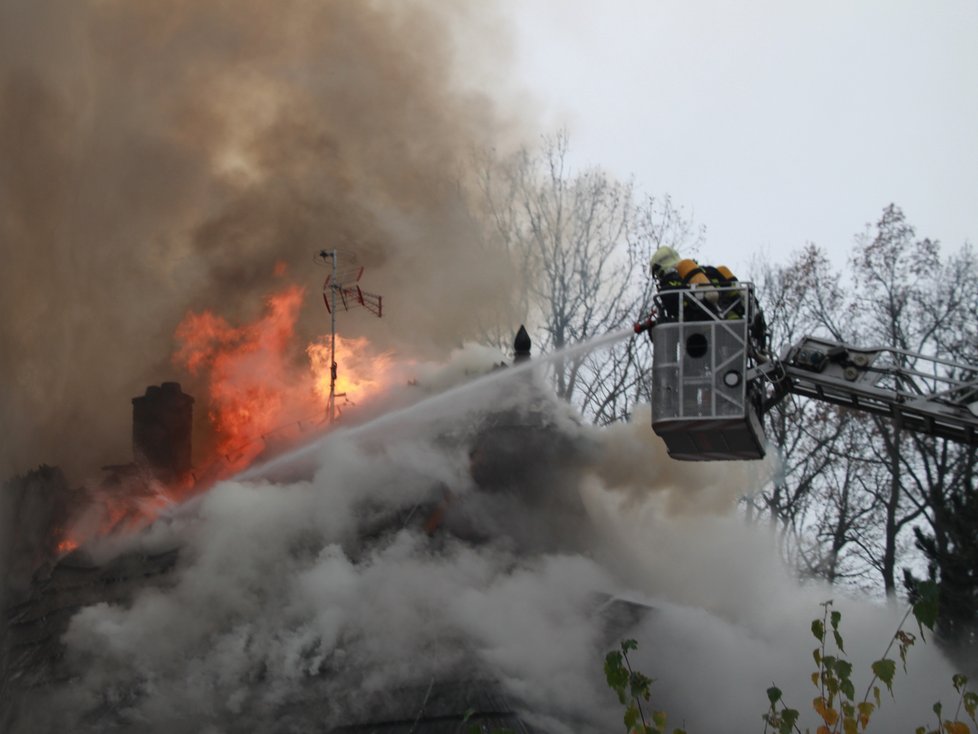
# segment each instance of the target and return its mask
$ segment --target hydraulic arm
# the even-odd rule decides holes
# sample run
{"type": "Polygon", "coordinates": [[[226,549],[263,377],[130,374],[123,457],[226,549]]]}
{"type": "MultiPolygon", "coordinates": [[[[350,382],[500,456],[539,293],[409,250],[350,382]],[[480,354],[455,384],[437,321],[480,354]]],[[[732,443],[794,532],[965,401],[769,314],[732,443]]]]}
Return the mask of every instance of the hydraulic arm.
{"type": "Polygon", "coordinates": [[[766,395],[762,410],[767,411],[788,394],[800,395],[887,417],[907,429],[972,445],[978,445],[978,368],[967,366],[909,351],[890,348],[859,348],[816,337],[806,337],[786,348],[778,359],[758,364],[748,376],[766,395]]]}

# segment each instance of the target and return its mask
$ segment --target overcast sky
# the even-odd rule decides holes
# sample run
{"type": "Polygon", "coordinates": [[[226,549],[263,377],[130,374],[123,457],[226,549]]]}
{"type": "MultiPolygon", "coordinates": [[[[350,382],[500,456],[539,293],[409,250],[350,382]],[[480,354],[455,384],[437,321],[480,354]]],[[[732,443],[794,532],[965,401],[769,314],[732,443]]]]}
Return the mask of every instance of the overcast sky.
{"type": "Polygon", "coordinates": [[[841,265],[854,237],[892,201],[900,205],[919,234],[936,238],[954,250],[966,241],[978,244],[978,0],[821,0],[814,2],[779,0],[603,0],[506,0],[517,28],[517,82],[526,85],[541,102],[544,127],[567,126],[578,161],[602,165],[654,194],[669,193],[708,228],[703,257],[740,265],[756,252],[779,257],[811,240],[829,249],[841,265]]]}

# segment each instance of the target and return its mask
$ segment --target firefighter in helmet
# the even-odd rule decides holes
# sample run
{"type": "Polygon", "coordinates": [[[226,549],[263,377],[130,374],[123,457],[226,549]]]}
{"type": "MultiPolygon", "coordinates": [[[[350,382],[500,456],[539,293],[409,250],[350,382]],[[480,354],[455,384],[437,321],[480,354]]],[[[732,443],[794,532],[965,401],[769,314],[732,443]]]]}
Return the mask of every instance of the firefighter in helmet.
{"type": "Polygon", "coordinates": [[[682,260],[677,251],[668,246],[661,246],[652,256],[650,260],[650,273],[656,281],[656,287],[662,308],[658,321],[664,322],[677,320],[679,316],[679,291],[686,287],[675,266],[682,260]]]}
{"type": "MultiPolygon", "coordinates": [[[[726,289],[739,283],[737,277],[725,266],[700,265],[694,260],[689,258],[683,259],[673,247],[661,246],[650,258],[650,272],[655,279],[663,313],[659,313],[658,322],[676,321],[679,317],[681,290],[705,287],[709,288],[700,299],[683,295],[683,317],[685,321],[707,320],[718,316],[723,319],[743,319],[748,311],[745,296],[738,290],[714,290],[726,289]]],[[[766,323],[758,306],[751,297],[750,311],[753,316],[750,326],[750,336],[762,352],[766,347],[766,323]]],[[[651,319],[636,326],[636,331],[649,329],[655,322],[651,319]]]]}
{"type": "MultiPolygon", "coordinates": [[[[655,251],[650,260],[650,272],[655,279],[663,312],[660,316],[660,321],[674,321],[679,318],[680,302],[680,290],[722,284],[714,283],[707,273],[707,269],[698,265],[695,260],[681,258],[678,252],[670,246],[662,246],[655,251]]],[[[702,301],[694,302],[687,297],[683,304],[684,320],[702,320],[710,317],[706,310],[716,305],[719,295],[714,291],[708,291],[702,301]]],[[[720,271],[710,267],[710,271],[720,271]]]]}

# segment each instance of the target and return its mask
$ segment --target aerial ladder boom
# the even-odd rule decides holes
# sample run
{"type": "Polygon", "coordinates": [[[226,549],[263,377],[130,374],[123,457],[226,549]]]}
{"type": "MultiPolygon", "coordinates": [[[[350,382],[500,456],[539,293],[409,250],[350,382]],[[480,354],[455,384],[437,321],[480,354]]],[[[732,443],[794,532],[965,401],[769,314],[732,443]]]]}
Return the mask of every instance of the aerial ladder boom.
{"type": "Polygon", "coordinates": [[[771,393],[762,406],[765,412],[788,394],[803,396],[890,418],[903,428],[933,436],[978,446],[978,369],[909,351],[892,348],[860,348],[821,338],[808,336],[783,350],[780,358],[759,364],[747,379],[771,385],[771,393]]]}
{"type": "Polygon", "coordinates": [[[750,282],[730,286],[657,293],[655,314],[635,327],[636,332],[649,330],[653,345],[652,388],[652,427],[664,440],[671,457],[683,460],[761,459],[765,455],[765,441],[762,416],[791,393],[890,418],[905,429],[974,446],[978,444],[978,368],[901,349],[853,347],[837,341],[807,336],[773,356],[767,348],[767,331],[750,282]]]}

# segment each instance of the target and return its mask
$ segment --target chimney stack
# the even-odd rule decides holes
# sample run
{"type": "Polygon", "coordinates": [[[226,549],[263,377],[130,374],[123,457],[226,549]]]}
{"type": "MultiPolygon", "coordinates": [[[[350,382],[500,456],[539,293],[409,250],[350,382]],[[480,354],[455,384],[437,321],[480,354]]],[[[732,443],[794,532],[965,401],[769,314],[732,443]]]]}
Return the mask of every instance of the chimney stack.
{"type": "Polygon", "coordinates": [[[176,382],[165,382],[160,386],[149,386],[143,396],[133,398],[133,453],[135,462],[147,468],[162,481],[176,480],[192,470],[191,452],[193,397],[182,392],[180,384],[176,382]]]}

